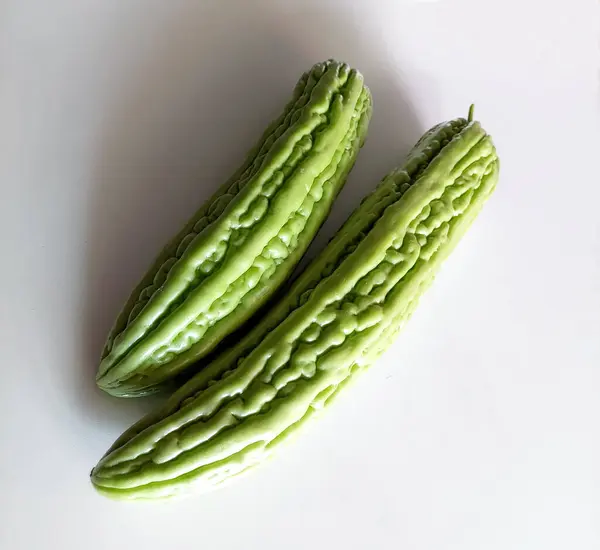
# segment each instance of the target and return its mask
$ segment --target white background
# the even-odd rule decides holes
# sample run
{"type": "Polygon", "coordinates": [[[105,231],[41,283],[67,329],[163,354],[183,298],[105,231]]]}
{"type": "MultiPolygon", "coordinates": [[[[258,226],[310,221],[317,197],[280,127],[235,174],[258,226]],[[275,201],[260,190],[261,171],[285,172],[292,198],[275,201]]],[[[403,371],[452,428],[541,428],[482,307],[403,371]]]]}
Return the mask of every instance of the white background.
{"type": "Polygon", "coordinates": [[[598,126],[599,34],[596,2],[537,0],[407,2],[102,0],[4,1],[0,5],[1,358],[0,399],[0,549],[64,549],[345,549],[400,548],[410,550],[600,549],[600,192],[598,126]],[[428,127],[440,120],[466,115],[470,102],[476,103],[476,116],[494,137],[502,162],[501,181],[494,197],[446,265],[396,345],[328,414],[270,463],[222,491],[170,504],[115,503],[96,495],[88,481],[89,471],[116,436],[153,404],[113,399],[94,389],[94,375],[102,342],[120,306],[159,248],[234,169],[270,119],[278,114],[300,74],[315,62],[332,56],[347,60],[364,73],[375,100],[370,136],[333,214],[316,241],[318,247],[428,127]]]}

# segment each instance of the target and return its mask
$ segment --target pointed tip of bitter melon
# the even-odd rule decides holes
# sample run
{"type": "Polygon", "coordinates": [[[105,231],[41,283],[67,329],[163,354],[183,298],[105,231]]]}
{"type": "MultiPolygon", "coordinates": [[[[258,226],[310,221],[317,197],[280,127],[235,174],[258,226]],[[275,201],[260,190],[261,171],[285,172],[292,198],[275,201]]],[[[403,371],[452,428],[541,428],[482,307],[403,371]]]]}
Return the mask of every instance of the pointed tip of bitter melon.
{"type": "Polygon", "coordinates": [[[474,112],[474,104],[471,104],[469,108],[468,115],[467,119],[469,123],[473,122],[474,112]]]}

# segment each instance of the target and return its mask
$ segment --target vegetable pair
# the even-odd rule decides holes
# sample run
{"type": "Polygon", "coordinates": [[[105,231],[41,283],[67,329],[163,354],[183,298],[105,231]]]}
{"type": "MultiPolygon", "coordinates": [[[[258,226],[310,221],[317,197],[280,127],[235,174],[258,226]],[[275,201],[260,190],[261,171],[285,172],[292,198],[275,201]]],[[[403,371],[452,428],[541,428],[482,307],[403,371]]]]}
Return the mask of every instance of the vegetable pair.
{"type": "Polygon", "coordinates": [[[460,118],[434,127],[419,140],[401,168],[391,171],[362,202],[322,252],[287,289],[277,302],[234,344],[204,364],[201,359],[267,301],[290,274],[327,215],[352,166],[364,140],[371,111],[371,98],[360,74],[343,64],[330,61],[313,66],[301,79],[283,115],[269,127],[247,161],[169,245],[131,297],[107,341],[97,383],[112,394],[128,396],[153,392],[178,373],[197,371],[161,408],[133,425],[115,443],[90,474],[98,491],[117,498],[156,498],[213,487],[259,463],[325,405],[361,370],[371,365],[392,342],[439,268],[496,186],[499,162],[493,143],[479,123],[460,118]]]}

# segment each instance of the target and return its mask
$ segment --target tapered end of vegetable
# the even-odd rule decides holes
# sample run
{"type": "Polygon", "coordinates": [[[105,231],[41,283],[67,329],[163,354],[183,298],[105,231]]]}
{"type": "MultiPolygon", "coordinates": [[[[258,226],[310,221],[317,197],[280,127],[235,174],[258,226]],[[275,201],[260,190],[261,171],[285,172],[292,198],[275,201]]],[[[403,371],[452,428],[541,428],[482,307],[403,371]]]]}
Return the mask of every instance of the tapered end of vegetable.
{"type": "Polygon", "coordinates": [[[467,119],[469,123],[473,121],[474,113],[474,104],[471,104],[469,108],[468,115],[467,119]]]}

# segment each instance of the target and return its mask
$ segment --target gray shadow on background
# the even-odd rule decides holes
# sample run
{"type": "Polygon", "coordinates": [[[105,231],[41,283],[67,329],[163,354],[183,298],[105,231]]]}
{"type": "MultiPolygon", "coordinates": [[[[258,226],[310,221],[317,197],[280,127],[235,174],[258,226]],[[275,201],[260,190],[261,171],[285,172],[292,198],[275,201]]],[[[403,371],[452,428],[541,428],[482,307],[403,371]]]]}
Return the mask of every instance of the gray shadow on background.
{"type": "Polygon", "coordinates": [[[153,48],[135,70],[123,76],[123,83],[103,117],[105,121],[96,158],[94,192],[89,204],[86,267],[87,287],[83,306],[82,341],[82,364],[74,376],[84,415],[114,426],[116,433],[156,405],[156,398],[126,400],[110,397],[95,387],[95,374],[106,335],[126,298],[160,249],[202,203],[236,169],[270,120],[279,115],[301,73],[318,61],[331,57],[345,60],[362,71],[374,97],[374,112],[368,139],[355,168],[332,213],[306,256],[310,257],[321,247],[366,193],[370,191],[389,169],[398,164],[423,131],[387,64],[385,53],[377,51],[377,37],[366,36],[347,16],[314,8],[286,14],[269,2],[236,3],[235,10],[223,1],[208,8],[199,4],[176,9],[164,23],[164,39],[153,48]]]}

